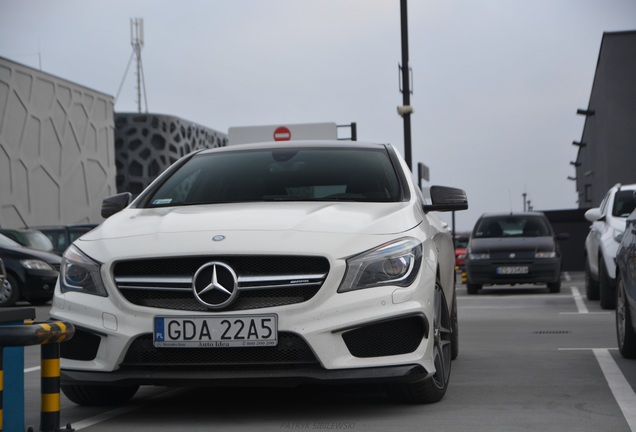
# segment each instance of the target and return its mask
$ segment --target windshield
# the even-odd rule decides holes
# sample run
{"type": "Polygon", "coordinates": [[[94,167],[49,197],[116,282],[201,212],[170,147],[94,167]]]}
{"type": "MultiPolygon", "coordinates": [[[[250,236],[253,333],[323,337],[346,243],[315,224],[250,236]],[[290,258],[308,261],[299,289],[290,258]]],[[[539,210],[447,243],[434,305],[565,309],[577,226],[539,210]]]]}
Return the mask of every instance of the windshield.
{"type": "Polygon", "coordinates": [[[399,180],[386,149],[298,148],[276,149],[222,152],[196,155],[181,167],[157,189],[147,202],[149,207],[253,201],[344,201],[395,202],[401,199],[399,180]]]}
{"type": "Polygon", "coordinates": [[[612,215],[618,217],[628,217],[635,208],[636,206],[636,202],[634,198],[634,190],[621,190],[621,191],[616,192],[612,211],[612,215]]]}
{"type": "Polygon", "coordinates": [[[532,215],[519,215],[515,216],[505,216],[487,217],[480,219],[473,232],[473,237],[478,238],[511,237],[525,237],[552,236],[552,231],[546,219],[540,216],[532,215]]]}

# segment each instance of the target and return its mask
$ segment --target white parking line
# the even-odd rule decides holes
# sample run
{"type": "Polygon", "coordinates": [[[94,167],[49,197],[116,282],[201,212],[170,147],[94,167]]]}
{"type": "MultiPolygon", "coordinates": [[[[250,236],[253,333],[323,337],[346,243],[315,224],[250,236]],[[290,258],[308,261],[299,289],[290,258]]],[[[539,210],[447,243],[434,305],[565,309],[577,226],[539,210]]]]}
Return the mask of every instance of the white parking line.
{"type": "Polygon", "coordinates": [[[34,366],[36,367],[26,368],[24,370],[25,375],[27,373],[38,371],[42,368],[39,366],[34,366]]]}
{"type": "Polygon", "coordinates": [[[77,431],[87,428],[96,424],[104,422],[109,420],[120,415],[122,415],[140,408],[146,404],[141,405],[132,405],[126,406],[111,410],[84,420],[79,421],[72,423],[72,428],[77,431]]]}
{"type": "Polygon", "coordinates": [[[161,397],[169,397],[175,394],[183,392],[185,388],[177,388],[175,389],[171,389],[161,393],[152,396],[139,404],[133,404],[108,411],[86,419],[75,422],[72,424],[72,428],[77,431],[87,428],[96,424],[104,422],[121,415],[125,414],[143,407],[149,404],[154,399],[161,397]]]}
{"type": "Polygon", "coordinates": [[[588,309],[583,300],[581,294],[579,290],[576,286],[572,286],[571,289],[574,300],[577,307],[578,313],[582,313],[586,314],[589,313],[588,309]]]}
{"type": "Polygon", "coordinates": [[[607,349],[593,349],[594,353],[606,379],[613,394],[632,432],[636,432],[636,394],[628,382],[623,375],[607,349]]]}

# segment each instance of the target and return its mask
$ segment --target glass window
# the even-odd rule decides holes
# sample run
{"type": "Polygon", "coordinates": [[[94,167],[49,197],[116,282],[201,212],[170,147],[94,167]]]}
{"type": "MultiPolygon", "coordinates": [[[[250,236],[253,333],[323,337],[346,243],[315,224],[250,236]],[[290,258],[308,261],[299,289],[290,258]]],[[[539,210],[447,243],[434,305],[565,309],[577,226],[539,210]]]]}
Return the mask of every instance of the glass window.
{"type": "Polygon", "coordinates": [[[473,237],[478,238],[513,237],[525,237],[552,236],[552,231],[548,222],[544,217],[533,215],[511,215],[507,216],[499,216],[487,217],[480,219],[473,232],[473,237]]]}
{"type": "Polygon", "coordinates": [[[636,202],[634,199],[634,190],[621,190],[616,192],[612,211],[612,215],[618,217],[625,217],[629,216],[636,206],[636,202]]]}
{"type": "Polygon", "coordinates": [[[150,207],[254,201],[347,201],[392,202],[401,200],[399,180],[388,154],[384,149],[292,148],[281,149],[230,151],[195,155],[160,186],[147,202],[150,207]]]}

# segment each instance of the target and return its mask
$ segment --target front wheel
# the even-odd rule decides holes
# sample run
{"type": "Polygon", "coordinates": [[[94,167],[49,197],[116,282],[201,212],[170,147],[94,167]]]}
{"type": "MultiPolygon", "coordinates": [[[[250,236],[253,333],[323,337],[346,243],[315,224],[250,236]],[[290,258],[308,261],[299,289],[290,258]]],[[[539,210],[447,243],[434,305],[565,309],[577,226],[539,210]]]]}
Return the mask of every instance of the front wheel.
{"type": "Polygon", "coordinates": [[[455,360],[458,356],[459,352],[459,332],[458,321],[457,302],[456,289],[453,292],[453,303],[451,315],[452,332],[451,341],[451,360],[455,360]]]}
{"type": "Polygon", "coordinates": [[[593,279],[591,272],[588,258],[586,256],[585,265],[585,278],[586,294],[587,300],[593,301],[595,300],[599,300],[599,287],[598,282],[593,279]]]}
{"type": "Polygon", "coordinates": [[[473,294],[477,294],[478,292],[482,287],[481,285],[477,284],[475,284],[467,283],[467,293],[472,295],[473,294]]]}
{"type": "Polygon", "coordinates": [[[602,258],[599,261],[599,283],[600,305],[603,309],[614,309],[616,306],[616,293],[615,288],[612,284],[606,268],[602,258]]]}
{"type": "Polygon", "coordinates": [[[548,289],[550,293],[560,293],[561,289],[561,281],[559,280],[558,282],[550,283],[547,284],[548,289]]]}
{"type": "Polygon", "coordinates": [[[439,402],[444,396],[449,383],[451,367],[452,347],[452,328],[451,318],[441,285],[437,281],[435,289],[435,315],[433,323],[433,333],[434,343],[433,352],[436,371],[432,376],[417,382],[407,383],[397,383],[389,385],[388,391],[391,398],[400,402],[424,404],[439,402]]]}
{"type": "Polygon", "coordinates": [[[619,274],[617,277],[617,290],[616,313],[616,326],[618,345],[619,351],[623,357],[632,359],[636,358],[636,333],[634,330],[634,324],[627,297],[625,285],[619,274]]]}
{"type": "Polygon", "coordinates": [[[3,283],[0,287],[0,307],[8,307],[13,306],[17,302],[19,298],[20,290],[19,284],[16,279],[12,275],[7,273],[6,278],[3,283]]]}
{"type": "Polygon", "coordinates": [[[68,399],[79,405],[86,406],[115,406],[122,405],[129,401],[135,394],[140,386],[122,386],[78,385],[62,385],[61,389],[68,399]]]}

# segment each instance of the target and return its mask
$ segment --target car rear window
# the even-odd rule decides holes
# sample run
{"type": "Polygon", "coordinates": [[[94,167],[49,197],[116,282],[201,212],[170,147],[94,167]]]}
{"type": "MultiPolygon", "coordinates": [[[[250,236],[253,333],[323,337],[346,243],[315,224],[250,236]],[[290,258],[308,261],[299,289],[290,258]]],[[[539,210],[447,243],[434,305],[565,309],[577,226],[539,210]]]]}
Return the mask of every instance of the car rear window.
{"type": "Polygon", "coordinates": [[[473,237],[478,238],[513,237],[526,237],[549,236],[553,235],[549,224],[546,219],[540,216],[532,215],[510,215],[508,216],[486,217],[479,220],[473,232],[473,237]]]}
{"type": "Polygon", "coordinates": [[[200,154],[196,155],[181,167],[157,189],[147,201],[149,207],[253,201],[344,201],[395,202],[401,199],[399,179],[387,151],[383,149],[293,148],[233,151],[200,154]]]}

